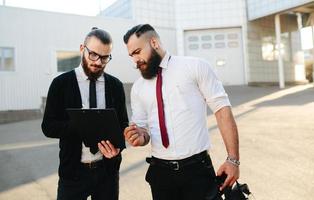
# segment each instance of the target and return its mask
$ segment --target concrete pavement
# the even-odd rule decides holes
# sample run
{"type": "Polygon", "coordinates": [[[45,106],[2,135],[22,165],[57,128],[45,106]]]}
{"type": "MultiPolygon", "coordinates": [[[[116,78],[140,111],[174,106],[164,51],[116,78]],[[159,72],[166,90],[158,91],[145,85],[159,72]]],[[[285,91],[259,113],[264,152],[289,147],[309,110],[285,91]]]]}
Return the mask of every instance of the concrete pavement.
{"type": "MultiPolygon", "coordinates": [[[[233,111],[237,122],[240,135],[241,169],[240,182],[247,182],[256,200],[281,200],[312,199],[312,193],[314,189],[314,102],[314,90],[313,85],[302,85],[279,90],[278,87],[263,87],[231,86],[226,88],[233,106],[233,111]]],[[[55,199],[56,193],[58,158],[58,140],[45,138],[41,132],[40,127],[41,120],[34,120],[15,123],[0,125],[0,200],[14,199],[38,199],[42,200],[55,199]]],[[[149,187],[144,179],[147,166],[144,160],[149,154],[149,146],[137,148],[129,148],[123,152],[123,161],[121,169],[120,188],[120,200],[147,200],[151,199],[149,187]]],[[[213,115],[208,115],[209,128],[213,145],[210,153],[216,169],[226,156],[224,146],[213,115]]]]}

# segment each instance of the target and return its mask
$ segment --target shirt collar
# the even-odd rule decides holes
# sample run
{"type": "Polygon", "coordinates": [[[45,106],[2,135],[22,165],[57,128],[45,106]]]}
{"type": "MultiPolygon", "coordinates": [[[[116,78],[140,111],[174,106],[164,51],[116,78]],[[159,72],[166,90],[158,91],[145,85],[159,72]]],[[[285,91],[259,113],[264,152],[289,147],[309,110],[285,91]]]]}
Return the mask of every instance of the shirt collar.
{"type": "Polygon", "coordinates": [[[165,69],[169,66],[168,65],[170,58],[171,55],[170,54],[167,50],[166,53],[161,62],[159,66],[164,69],[165,69]]]}
{"type": "MultiPolygon", "coordinates": [[[[80,65],[76,68],[75,69],[77,76],[78,80],[88,80],[88,78],[84,71],[82,66],[80,65]]],[[[103,73],[97,80],[97,81],[104,82],[104,78],[103,73]]]]}

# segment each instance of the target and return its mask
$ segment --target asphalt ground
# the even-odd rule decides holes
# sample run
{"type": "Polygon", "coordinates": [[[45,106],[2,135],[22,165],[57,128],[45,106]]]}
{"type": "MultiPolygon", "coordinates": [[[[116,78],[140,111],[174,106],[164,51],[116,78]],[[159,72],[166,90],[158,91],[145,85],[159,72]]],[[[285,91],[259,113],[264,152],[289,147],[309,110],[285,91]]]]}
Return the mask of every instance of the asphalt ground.
{"type": "MultiPolygon", "coordinates": [[[[238,126],[240,138],[241,169],[240,182],[248,184],[256,200],[306,200],[313,199],[314,181],[314,89],[312,84],[289,87],[281,90],[277,87],[265,87],[231,86],[225,88],[229,95],[233,108],[233,112],[238,126]]],[[[32,199],[45,200],[56,199],[58,156],[58,140],[46,138],[42,133],[40,127],[41,120],[34,120],[0,125],[0,200],[15,200],[32,199]]],[[[120,200],[151,200],[149,185],[145,182],[144,177],[148,166],[145,162],[145,157],[150,155],[149,146],[136,148],[128,147],[123,153],[123,160],[120,173],[120,200]]],[[[226,157],[226,152],[213,115],[209,111],[208,118],[209,132],[211,136],[212,147],[209,151],[216,170],[226,157]]]]}

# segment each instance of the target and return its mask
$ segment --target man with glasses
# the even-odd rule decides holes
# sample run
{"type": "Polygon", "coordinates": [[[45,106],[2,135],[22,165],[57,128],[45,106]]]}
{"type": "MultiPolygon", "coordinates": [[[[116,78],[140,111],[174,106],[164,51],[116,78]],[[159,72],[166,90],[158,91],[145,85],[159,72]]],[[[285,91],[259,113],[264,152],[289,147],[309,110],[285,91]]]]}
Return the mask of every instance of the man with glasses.
{"type": "Polygon", "coordinates": [[[116,148],[108,141],[101,141],[97,147],[86,147],[75,128],[69,121],[69,117],[66,112],[66,108],[115,108],[120,124],[123,129],[128,125],[128,120],[125,102],[125,96],[122,83],[116,78],[104,72],[105,67],[111,59],[112,43],[111,36],[105,31],[94,27],[86,36],[83,44],[80,45],[81,63],[78,67],[55,78],[51,84],[48,93],[45,111],[42,124],[43,133],[48,137],[55,138],[59,138],[60,153],[59,178],[57,200],[87,199],[89,195],[94,200],[118,200],[119,175],[119,171],[121,160],[121,149],[116,148]]]}
{"type": "Polygon", "coordinates": [[[151,186],[152,195],[154,200],[220,200],[219,190],[232,185],[239,178],[239,149],[237,128],[232,113],[228,97],[224,90],[222,85],[208,63],[202,59],[172,55],[164,49],[157,33],[153,27],[148,24],[142,24],[132,28],[125,34],[124,39],[128,52],[142,75],[133,85],[131,92],[132,124],[124,130],[125,138],[131,146],[142,146],[148,144],[151,140],[152,157],[146,159],[150,165],[146,174],[146,180],[151,186]],[[207,104],[216,116],[217,123],[227,150],[226,160],[217,171],[217,175],[223,177],[227,179],[220,181],[224,184],[219,185],[208,151],[210,144],[206,117],[207,104]]]}

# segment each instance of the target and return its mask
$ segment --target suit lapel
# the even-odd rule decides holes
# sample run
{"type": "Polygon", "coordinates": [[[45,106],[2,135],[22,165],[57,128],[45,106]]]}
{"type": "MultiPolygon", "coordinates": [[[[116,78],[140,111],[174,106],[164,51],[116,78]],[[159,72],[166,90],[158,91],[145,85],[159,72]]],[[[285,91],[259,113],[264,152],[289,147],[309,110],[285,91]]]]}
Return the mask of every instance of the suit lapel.
{"type": "Polygon", "coordinates": [[[72,99],[75,100],[75,104],[77,108],[82,108],[82,100],[80,91],[79,87],[78,82],[75,71],[73,69],[72,71],[72,75],[71,73],[72,78],[70,79],[74,82],[70,85],[73,85],[72,92],[73,90],[73,95],[76,97],[72,99]]]}
{"type": "Polygon", "coordinates": [[[113,101],[113,96],[112,91],[113,93],[111,86],[109,78],[107,74],[105,73],[104,72],[105,88],[105,94],[106,104],[106,108],[113,108],[114,100],[113,101]]]}

